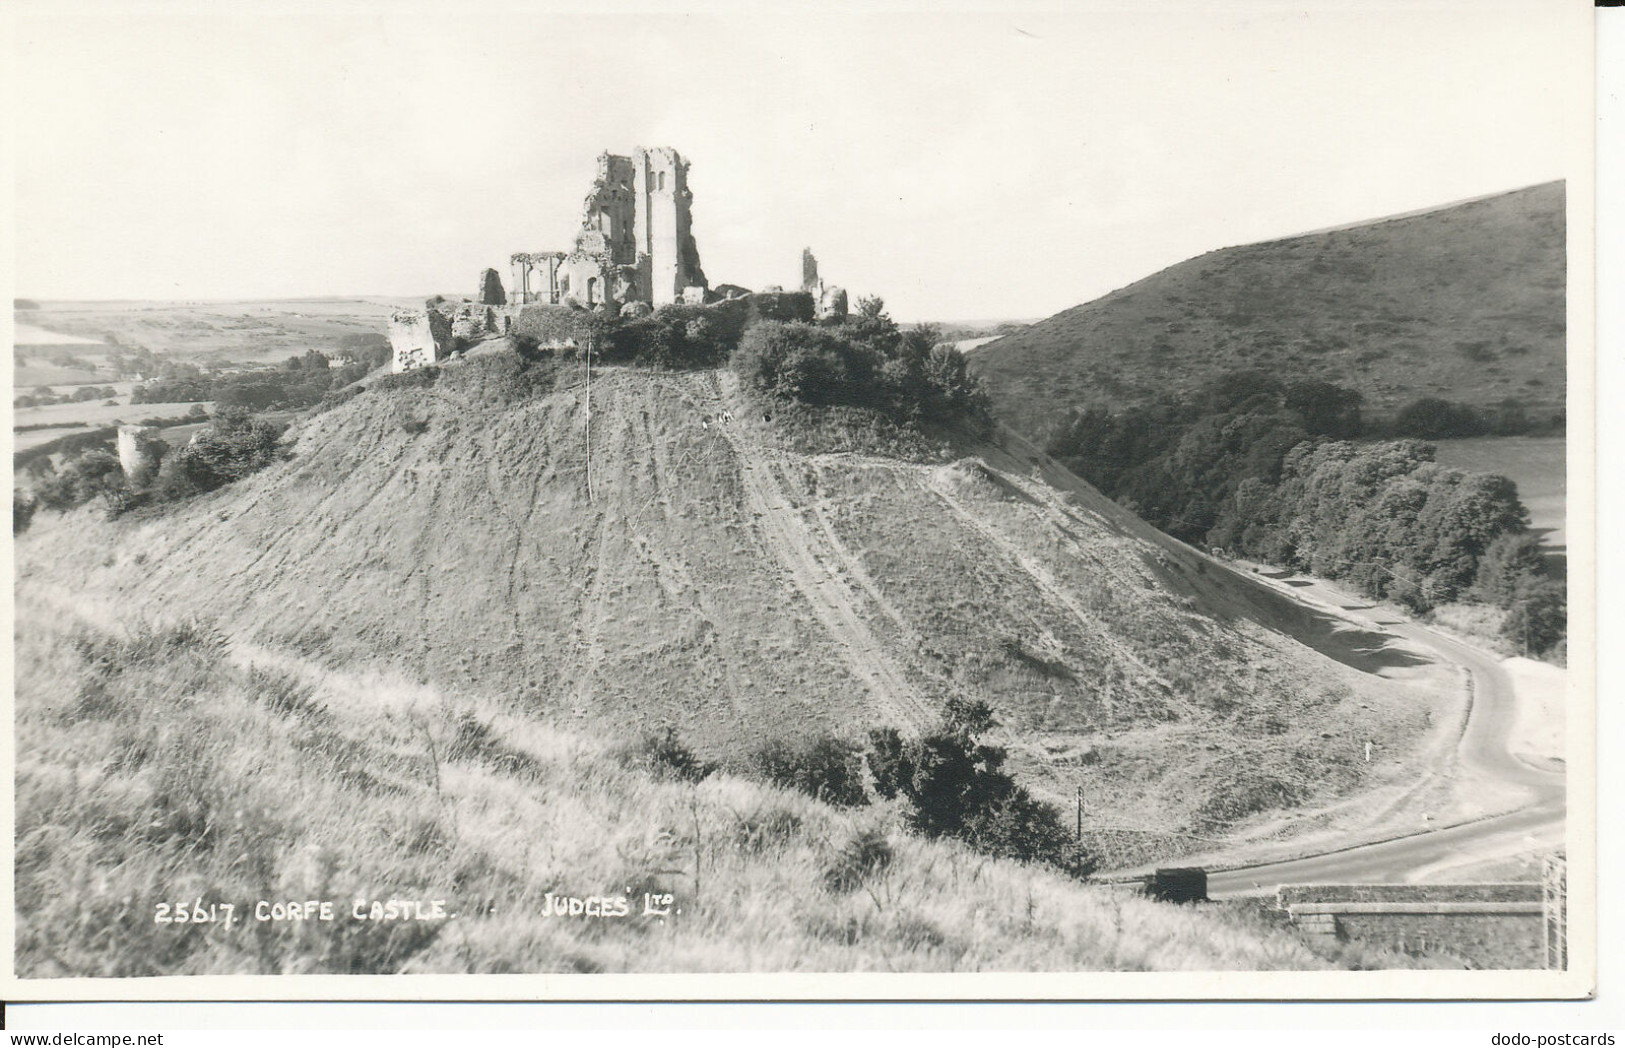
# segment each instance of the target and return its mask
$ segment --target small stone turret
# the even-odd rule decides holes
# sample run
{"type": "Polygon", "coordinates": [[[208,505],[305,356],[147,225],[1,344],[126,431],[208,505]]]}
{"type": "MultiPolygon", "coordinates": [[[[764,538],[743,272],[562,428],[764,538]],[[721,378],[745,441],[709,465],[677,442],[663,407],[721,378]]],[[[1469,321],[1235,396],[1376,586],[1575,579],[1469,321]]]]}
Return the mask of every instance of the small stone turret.
{"type": "Polygon", "coordinates": [[[495,268],[486,268],[481,272],[479,294],[477,300],[478,304],[490,306],[501,306],[506,305],[507,298],[499,274],[495,268]]]}
{"type": "Polygon", "coordinates": [[[117,449],[119,461],[128,482],[135,487],[145,487],[157,474],[160,462],[168,446],[161,438],[157,428],[131,425],[119,426],[117,438],[117,449]]]}
{"type": "Polygon", "coordinates": [[[399,310],[391,316],[388,332],[394,355],[392,369],[396,373],[435,364],[449,357],[453,346],[452,320],[437,309],[399,310]]]}

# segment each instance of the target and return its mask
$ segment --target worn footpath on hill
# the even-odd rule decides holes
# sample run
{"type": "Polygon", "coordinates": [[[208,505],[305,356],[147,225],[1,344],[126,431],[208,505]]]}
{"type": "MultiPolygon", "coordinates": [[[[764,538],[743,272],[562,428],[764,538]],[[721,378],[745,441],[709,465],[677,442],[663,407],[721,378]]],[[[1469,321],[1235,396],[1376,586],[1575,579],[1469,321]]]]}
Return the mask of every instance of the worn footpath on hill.
{"type": "Polygon", "coordinates": [[[1069,809],[1082,786],[1085,833],[1107,861],[1122,863],[1190,850],[1190,841],[1298,833],[1307,824],[1357,824],[1367,816],[1336,801],[1360,788],[1401,799],[1419,764],[1448,760],[1446,741],[1463,699],[1455,675],[1423,653],[1272,593],[1145,525],[1009,433],[942,462],[786,451],[773,424],[727,373],[660,374],[611,368],[594,376],[590,408],[579,380],[539,398],[503,404],[437,387],[368,392],[297,425],[288,462],[190,503],[107,522],[96,508],[41,521],[18,541],[19,586],[68,608],[114,608],[127,619],[200,615],[236,636],[338,667],[380,657],[452,694],[503,694],[517,715],[595,735],[620,738],[675,725],[697,749],[736,768],[767,741],[890,724],[917,731],[954,695],[989,700],[1018,774],[1039,794],[1069,809]],[[1373,734],[1397,741],[1388,763],[1366,765],[1361,746],[1373,734]]]}

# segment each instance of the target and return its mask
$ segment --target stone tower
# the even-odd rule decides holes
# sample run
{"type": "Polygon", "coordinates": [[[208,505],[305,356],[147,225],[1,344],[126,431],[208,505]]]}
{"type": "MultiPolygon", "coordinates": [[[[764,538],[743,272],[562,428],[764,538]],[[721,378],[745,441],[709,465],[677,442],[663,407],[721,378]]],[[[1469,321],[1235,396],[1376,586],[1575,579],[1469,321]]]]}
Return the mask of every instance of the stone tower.
{"type": "Polygon", "coordinates": [[[657,306],[680,301],[688,288],[704,289],[707,285],[692,232],[691,193],[687,185],[688,163],[672,148],[639,149],[631,156],[636,203],[635,226],[641,287],[647,289],[647,301],[657,306]]]}
{"type": "Polygon", "coordinates": [[[687,185],[688,163],[672,148],[639,148],[630,157],[603,153],[598,159],[597,176],[584,204],[583,219],[572,249],[557,266],[557,298],[593,308],[639,301],[658,306],[703,296],[707,285],[692,232],[691,195],[687,185]]]}
{"type": "Polygon", "coordinates": [[[818,263],[810,248],[805,248],[802,255],[802,271],[801,290],[817,295],[820,291],[822,286],[818,270],[818,263]]]}
{"type": "Polygon", "coordinates": [[[483,305],[494,306],[501,306],[506,304],[507,298],[498,272],[492,268],[482,270],[480,277],[478,303],[483,305]]]}

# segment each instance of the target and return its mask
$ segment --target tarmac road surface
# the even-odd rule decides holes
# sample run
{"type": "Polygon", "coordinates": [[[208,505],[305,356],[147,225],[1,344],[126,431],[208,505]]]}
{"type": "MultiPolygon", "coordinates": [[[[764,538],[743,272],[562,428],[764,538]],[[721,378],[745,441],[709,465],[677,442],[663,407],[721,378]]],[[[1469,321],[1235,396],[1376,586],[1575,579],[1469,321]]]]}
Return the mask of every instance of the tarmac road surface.
{"type": "MultiPolygon", "coordinates": [[[[1326,852],[1297,859],[1210,874],[1208,885],[1211,898],[1273,893],[1280,884],[1327,883],[1403,883],[1417,879],[1431,868],[1556,846],[1562,842],[1566,806],[1564,773],[1531,766],[1508,751],[1508,737],[1516,722],[1516,698],[1512,681],[1495,656],[1413,622],[1384,622],[1383,629],[1431,648],[1448,660],[1468,669],[1474,681],[1473,705],[1457,749],[1463,767],[1473,767],[1501,781],[1517,784],[1525,788],[1526,804],[1512,811],[1470,822],[1440,827],[1392,840],[1326,852]]],[[[1323,591],[1317,595],[1332,603],[1338,596],[1323,591]]]]}

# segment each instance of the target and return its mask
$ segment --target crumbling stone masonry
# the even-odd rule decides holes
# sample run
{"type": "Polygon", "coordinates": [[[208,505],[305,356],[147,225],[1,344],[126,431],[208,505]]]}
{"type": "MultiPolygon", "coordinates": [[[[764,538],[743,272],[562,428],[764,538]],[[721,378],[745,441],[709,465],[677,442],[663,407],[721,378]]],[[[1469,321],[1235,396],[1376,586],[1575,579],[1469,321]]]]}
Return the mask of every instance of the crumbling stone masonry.
{"type": "Polygon", "coordinates": [[[848,297],[846,291],[839,287],[825,284],[820,277],[818,263],[810,248],[806,248],[802,256],[802,277],[801,290],[813,296],[816,306],[816,317],[821,320],[843,320],[848,314],[848,297]]]}
{"type": "Polygon", "coordinates": [[[118,458],[127,480],[133,487],[144,487],[157,475],[160,460],[169,447],[162,439],[157,428],[126,425],[118,428],[117,441],[118,458]]]}
{"type": "Polygon", "coordinates": [[[705,301],[708,285],[692,233],[691,194],[687,184],[688,163],[672,148],[637,148],[630,157],[604,153],[598,159],[598,174],[584,203],[582,223],[570,252],[518,253],[510,258],[515,272],[510,304],[519,307],[532,303],[571,303],[589,308],[616,307],[634,301],[655,305],[705,301]]]}
{"type": "Polygon", "coordinates": [[[393,351],[392,371],[397,373],[439,363],[450,356],[453,348],[452,320],[438,309],[399,310],[390,317],[388,333],[393,351]]]}
{"type": "Polygon", "coordinates": [[[556,304],[561,301],[559,290],[559,266],[565,260],[565,252],[524,252],[512,254],[510,261],[513,271],[512,292],[509,303],[516,308],[531,303],[556,304]]]}
{"type": "Polygon", "coordinates": [[[498,273],[494,268],[487,268],[481,272],[479,296],[477,300],[479,304],[489,306],[504,306],[507,300],[505,291],[498,273]]]}
{"type": "Polygon", "coordinates": [[[800,290],[816,294],[821,290],[822,284],[820,279],[817,260],[809,248],[805,248],[802,255],[802,280],[800,290]]]}
{"type": "Polygon", "coordinates": [[[494,307],[470,303],[465,303],[458,306],[451,318],[452,347],[454,351],[459,347],[505,332],[505,324],[499,324],[494,307]]]}

